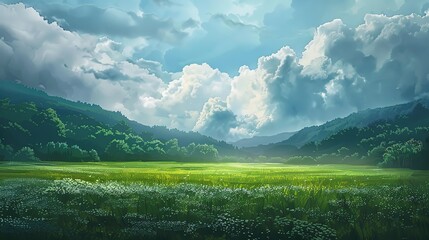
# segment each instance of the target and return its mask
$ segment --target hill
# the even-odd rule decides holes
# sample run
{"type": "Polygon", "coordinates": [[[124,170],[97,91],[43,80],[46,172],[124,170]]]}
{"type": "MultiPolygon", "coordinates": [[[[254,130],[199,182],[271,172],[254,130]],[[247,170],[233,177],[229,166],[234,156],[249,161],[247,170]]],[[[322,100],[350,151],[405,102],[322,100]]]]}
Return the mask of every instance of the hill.
{"type": "Polygon", "coordinates": [[[22,85],[10,82],[2,81],[0,87],[0,160],[10,157],[12,151],[15,155],[19,153],[19,149],[23,150],[23,155],[27,154],[26,158],[32,159],[33,156],[51,159],[57,158],[61,159],[65,157],[76,160],[95,159],[99,158],[109,160],[137,160],[145,159],[149,160],[166,159],[199,159],[213,158],[218,155],[232,154],[236,151],[234,146],[194,132],[185,132],[160,126],[149,127],[130,120],[118,112],[107,111],[97,105],[70,101],[62,98],[50,96],[41,91],[26,87],[22,85]],[[74,152],[81,157],[72,157],[74,152]]]}
{"type": "Polygon", "coordinates": [[[299,147],[287,144],[289,140],[279,143],[244,149],[250,154],[271,157],[289,158],[287,162],[317,164],[330,163],[367,164],[376,164],[387,167],[429,168],[429,111],[426,98],[416,101],[391,107],[375,109],[353,114],[346,118],[334,120],[323,125],[304,129],[296,134],[312,133],[315,140],[323,137],[322,131],[327,134],[337,128],[336,132],[321,140],[308,142],[304,145],[299,147]],[[359,118],[363,122],[356,122],[359,118]],[[313,128],[313,132],[308,131],[313,128]]]}
{"type": "Polygon", "coordinates": [[[416,105],[420,104],[426,107],[429,107],[429,98],[424,98],[419,100],[403,104],[388,107],[369,109],[351,114],[344,118],[338,118],[321,125],[308,127],[302,129],[286,140],[275,144],[275,146],[282,146],[289,145],[299,147],[311,142],[319,142],[340,131],[352,127],[360,128],[365,127],[377,121],[392,120],[401,115],[405,115],[409,113],[414,109],[416,105]]]}
{"type": "Polygon", "coordinates": [[[240,139],[240,140],[233,142],[229,143],[235,146],[240,148],[247,147],[254,147],[259,145],[263,145],[281,142],[286,140],[295,134],[297,132],[286,132],[282,133],[270,136],[255,136],[251,138],[240,139]]]}

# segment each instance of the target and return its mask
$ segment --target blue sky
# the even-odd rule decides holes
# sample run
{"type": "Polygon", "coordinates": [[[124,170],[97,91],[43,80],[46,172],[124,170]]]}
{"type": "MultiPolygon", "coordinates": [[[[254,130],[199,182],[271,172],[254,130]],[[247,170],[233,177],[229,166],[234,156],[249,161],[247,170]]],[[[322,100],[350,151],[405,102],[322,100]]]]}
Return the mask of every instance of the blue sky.
{"type": "Polygon", "coordinates": [[[243,0],[228,1],[164,0],[136,0],[124,1],[102,0],[67,0],[25,1],[3,0],[0,9],[0,54],[0,79],[19,81],[62,97],[96,103],[108,109],[120,111],[131,118],[148,125],[165,125],[172,128],[198,131],[227,141],[255,135],[266,135],[295,130],[346,115],[354,111],[404,102],[427,95],[429,78],[426,54],[428,50],[428,16],[429,0],[273,0],[269,1],[243,0]]]}

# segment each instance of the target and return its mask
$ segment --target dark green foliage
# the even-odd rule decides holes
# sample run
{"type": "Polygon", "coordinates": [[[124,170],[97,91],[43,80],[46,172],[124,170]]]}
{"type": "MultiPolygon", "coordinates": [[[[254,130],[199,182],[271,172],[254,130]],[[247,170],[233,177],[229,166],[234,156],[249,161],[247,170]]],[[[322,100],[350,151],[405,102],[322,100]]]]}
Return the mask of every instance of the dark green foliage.
{"type": "Polygon", "coordinates": [[[82,150],[78,145],[74,145],[70,147],[67,143],[61,142],[48,142],[47,144],[39,147],[38,153],[43,160],[57,161],[61,160],[62,161],[71,161],[75,162],[86,161],[99,161],[100,159],[96,150],[92,149],[90,151],[82,150]]]}
{"type": "Polygon", "coordinates": [[[118,131],[124,133],[128,134],[133,133],[133,131],[131,127],[124,121],[123,120],[119,122],[113,126],[112,130],[118,131]]]}
{"type": "Polygon", "coordinates": [[[12,147],[9,145],[4,145],[0,138],[0,161],[8,161],[12,160],[14,151],[12,147]]]}
{"type": "MultiPolygon", "coordinates": [[[[292,146],[288,145],[284,142],[275,144],[245,149],[255,156],[264,155],[271,158],[276,157],[310,156],[316,159],[317,163],[324,164],[340,163],[355,164],[378,164],[383,167],[400,167],[424,169],[429,168],[429,129],[429,110],[422,104],[418,102],[413,104],[405,105],[414,107],[405,114],[400,115],[388,120],[378,121],[363,127],[351,127],[342,129],[322,140],[317,142],[310,142],[297,149],[292,146]]],[[[325,127],[329,127],[331,123],[327,123],[325,127]]],[[[378,111],[385,112],[384,108],[378,111]]],[[[393,106],[387,109],[395,109],[393,106]]]]}
{"type": "Polygon", "coordinates": [[[4,141],[0,153],[0,160],[8,160],[13,153],[11,147],[18,149],[27,146],[34,148],[37,156],[44,160],[81,161],[95,161],[102,160],[119,161],[142,160],[185,160],[189,159],[198,160],[213,160],[217,158],[218,150],[212,145],[217,145],[225,152],[233,152],[234,148],[224,142],[220,142],[196,133],[187,133],[176,130],[170,130],[163,127],[139,127],[121,115],[103,110],[97,106],[81,103],[75,103],[59,98],[50,97],[43,93],[11,83],[7,83],[0,86],[0,92],[11,98],[13,102],[8,99],[0,99],[0,136],[4,141]],[[189,145],[191,139],[203,141],[197,142],[195,151],[188,151],[185,146],[189,145]],[[27,102],[23,100],[32,100],[35,102],[27,102]],[[179,140],[184,138],[184,143],[179,140]],[[154,138],[160,135],[160,139],[154,138]],[[138,133],[143,133],[139,137],[138,133]]]}
{"type": "MultiPolygon", "coordinates": [[[[44,140],[49,141],[64,141],[66,138],[68,143],[95,149],[99,152],[103,152],[108,143],[114,139],[124,140],[124,135],[113,138],[98,139],[94,142],[94,128],[99,127],[108,131],[118,132],[124,134],[138,134],[145,140],[159,140],[163,142],[173,139],[178,139],[180,146],[184,147],[193,142],[200,144],[206,144],[215,146],[221,154],[236,154],[235,148],[231,145],[223,141],[218,141],[210,137],[205,136],[195,132],[186,132],[175,129],[168,129],[162,126],[157,126],[149,127],[128,119],[119,112],[106,111],[97,105],[80,102],[73,102],[57,97],[52,97],[41,91],[29,88],[22,85],[6,81],[3,81],[0,87],[0,103],[1,107],[0,112],[0,137],[4,137],[10,139],[16,143],[20,141],[26,142],[19,147],[28,145],[27,141],[34,145],[40,142],[30,140],[39,139],[40,136],[35,136],[25,131],[33,125],[23,125],[18,123],[25,119],[29,119],[40,110],[54,109],[58,117],[65,125],[65,139],[61,137],[63,133],[60,125],[55,139],[50,136],[46,136],[44,140]],[[17,108],[22,105],[28,105],[29,110],[20,111],[25,107],[17,108]],[[7,109],[2,105],[8,105],[11,103],[15,104],[7,109]],[[10,115],[11,119],[1,119],[6,115],[10,115]],[[19,137],[15,136],[19,133],[19,137]],[[73,137],[73,141],[69,140],[73,137]]],[[[53,117],[54,121],[46,121],[46,127],[55,122],[54,116],[40,116],[43,120],[43,117],[53,117]]]]}
{"type": "Polygon", "coordinates": [[[122,160],[128,160],[132,152],[129,146],[124,140],[121,140],[113,139],[107,146],[104,152],[105,156],[105,159],[110,160],[117,160],[115,161],[122,160]]]}
{"type": "Polygon", "coordinates": [[[164,158],[166,153],[165,152],[164,147],[164,143],[159,140],[154,140],[146,142],[145,142],[144,146],[149,159],[154,160],[160,159],[158,160],[160,160],[164,158]]]}
{"type": "Polygon", "coordinates": [[[33,137],[31,143],[39,142],[54,141],[62,140],[65,136],[65,126],[63,122],[59,118],[55,110],[49,108],[38,112],[31,120],[35,125],[33,128],[32,126],[28,129],[31,129],[31,134],[33,137]]]}
{"type": "Polygon", "coordinates": [[[419,157],[422,151],[422,142],[412,139],[404,143],[397,143],[390,146],[385,149],[385,153],[383,155],[383,162],[380,163],[380,166],[387,167],[400,167],[404,168],[413,166],[413,161],[418,157],[419,157]]]}
{"type": "Polygon", "coordinates": [[[88,152],[88,154],[90,161],[100,161],[99,155],[98,154],[96,150],[92,149],[88,152]]]}
{"type": "MultiPolygon", "coordinates": [[[[402,178],[394,180],[388,177],[390,170],[386,170],[385,175],[368,177],[366,173],[338,178],[338,168],[316,174],[314,169],[306,173],[300,172],[290,173],[290,178],[300,178],[294,183],[287,181],[273,186],[259,180],[270,170],[262,168],[260,173],[247,175],[243,173],[234,175],[236,187],[226,185],[218,179],[231,175],[229,171],[218,171],[212,174],[218,180],[211,182],[220,185],[210,186],[200,175],[201,167],[194,171],[186,170],[191,175],[198,175],[198,184],[186,183],[176,184],[169,182],[172,177],[164,177],[162,183],[156,183],[156,174],[150,184],[139,182],[108,181],[109,174],[101,174],[107,177],[106,181],[87,181],[69,178],[51,180],[12,178],[0,181],[0,236],[6,239],[217,239],[398,239],[427,239],[429,222],[428,216],[429,202],[426,174],[414,179],[402,178]],[[245,187],[240,183],[257,178],[257,185],[252,184],[245,187]]],[[[163,168],[158,166],[154,171],[158,174],[166,174],[163,168]]],[[[413,175],[411,171],[407,171],[409,177],[413,175]]],[[[79,168],[85,165],[73,165],[79,168]]],[[[105,167],[112,170],[117,168],[105,167]]],[[[180,164],[173,168],[180,168],[180,164]]],[[[210,167],[207,171],[213,172],[210,167]]]]}
{"type": "Polygon", "coordinates": [[[13,161],[21,161],[26,162],[39,161],[40,159],[35,156],[34,151],[34,150],[28,147],[24,147],[17,151],[13,157],[13,161]]]}
{"type": "Polygon", "coordinates": [[[210,137],[205,136],[195,132],[186,132],[175,129],[169,129],[164,126],[153,126],[146,132],[142,132],[141,135],[144,139],[157,139],[165,142],[172,139],[177,139],[181,147],[187,146],[192,143],[213,145],[218,150],[220,154],[225,155],[236,155],[240,152],[233,146],[223,141],[218,141],[210,137]]]}
{"type": "MultiPolygon", "coordinates": [[[[8,83],[0,86],[0,92],[11,99],[0,99],[0,137],[3,141],[0,150],[0,160],[11,159],[14,154],[14,149],[20,149],[27,146],[35,149],[36,156],[44,160],[89,161],[105,160],[118,161],[141,160],[216,160],[220,154],[236,156],[242,153],[230,145],[192,132],[185,132],[160,126],[149,127],[141,125],[127,119],[119,113],[106,111],[97,106],[51,97],[41,92],[18,85],[8,83]],[[42,148],[50,142],[59,143],[67,143],[67,151],[49,153],[42,148]]],[[[285,162],[299,164],[321,163],[376,164],[387,167],[429,168],[429,126],[429,111],[426,107],[428,102],[426,98],[409,104],[360,112],[343,119],[338,119],[317,127],[307,128],[297,133],[295,137],[299,138],[305,135],[304,139],[319,139],[314,142],[307,142],[300,149],[285,142],[246,149],[249,153],[241,156],[244,161],[254,161],[255,156],[267,156],[266,161],[285,162]],[[419,150],[411,153],[405,151],[410,144],[412,138],[418,143],[419,150]],[[291,161],[293,156],[307,156],[310,158],[296,158],[291,161]]]]}
{"type": "Polygon", "coordinates": [[[189,154],[190,158],[198,160],[199,159],[204,159],[215,160],[218,156],[218,150],[211,145],[203,144],[193,145],[195,144],[190,144],[187,149],[189,154]]]}
{"type": "Polygon", "coordinates": [[[369,150],[367,154],[367,160],[373,163],[376,163],[380,161],[380,159],[383,159],[383,156],[386,150],[386,148],[383,143],[380,145],[375,147],[369,150]]]}
{"type": "Polygon", "coordinates": [[[165,150],[167,155],[172,159],[176,159],[188,155],[187,148],[179,146],[179,141],[176,139],[171,139],[165,143],[165,150]]]}
{"type": "Polygon", "coordinates": [[[6,143],[14,146],[21,147],[47,141],[57,141],[63,139],[65,136],[66,130],[64,124],[58,116],[55,110],[50,108],[46,109],[38,109],[35,104],[31,103],[12,104],[6,98],[0,102],[0,112],[2,113],[0,116],[0,133],[6,143]]]}
{"type": "Polygon", "coordinates": [[[416,121],[412,122],[407,122],[407,117],[403,118],[403,120],[397,122],[401,125],[406,125],[414,127],[421,126],[428,126],[429,120],[427,117],[427,109],[429,106],[429,98],[423,98],[413,102],[393,106],[374,109],[370,109],[354,113],[344,118],[338,118],[328,122],[319,126],[314,126],[305,128],[299,131],[288,139],[275,145],[291,145],[299,147],[311,142],[319,142],[337,133],[342,130],[352,128],[364,128],[376,122],[381,122],[390,121],[396,118],[399,120],[400,116],[410,116],[416,121]]]}

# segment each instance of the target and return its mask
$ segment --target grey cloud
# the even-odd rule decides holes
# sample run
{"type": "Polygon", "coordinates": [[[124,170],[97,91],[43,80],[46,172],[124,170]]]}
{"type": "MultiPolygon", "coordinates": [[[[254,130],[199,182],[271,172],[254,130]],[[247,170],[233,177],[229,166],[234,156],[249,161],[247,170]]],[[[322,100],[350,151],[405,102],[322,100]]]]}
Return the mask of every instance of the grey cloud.
{"type": "Polygon", "coordinates": [[[142,68],[147,69],[148,69],[149,73],[153,74],[164,81],[168,82],[172,80],[173,76],[171,73],[164,71],[162,64],[158,62],[154,61],[148,60],[142,58],[136,61],[130,61],[136,64],[142,68]]]}
{"type": "MultiPolygon", "coordinates": [[[[180,30],[171,19],[160,19],[152,14],[148,14],[138,15],[134,12],[127,12],[123,10],[115,8],[102,8],[95,5],[81,5],[74,7],[66,4],[43,2],[24,1],[32,6],[36,7],[39,13],[45,17],[50,22],[57,22],[63,28],[70,31],[77,31],[86,33],[128,38],[144,37],[150,39],[155,39],[162,42],[173,43],[180,41],[188,34],[180,30]]],[[[20,1],[10,0],[9,3],[17,3],[20,1]]],[[[161,2],[169,2],[165,0],[161,2]]]]}
{"type": "Polygon", "coordinates": [[[218,98],[210,98],[204,105],[199,118],[194,128],[194,130],[206,135],[211,136],[217,139],[227,140],[226,138],[230,137],[230,130],[238,126],[238,123],[236,117],[233,112],[228,109],[225,102],[222,101],[218,98]]]}
{"type": "MultiPolygon", "coordinates": [[[[108,108],[121,111],[128,116],[146,123],[156,123],[188,130],[193,129],[223,140],[246,134],[251,134],[256,131],[261,134],[273,134],[323,122],[362,109],[401,103],[429,94],[429,15],[413,15],[388,17],[383,15],[366,15],[364,24],[357,27],[349,26],[340,20],[329,22],[318,27],[313,38],[301,56],[288,47],[282,48],[274,54],[260,58],[256,68],[241,67],[237,76],[232,77],[206,64],[193,64],[184,68],[178,77],[164,71],[160,63],[143,59],[134,61],[128,60],[121,55],[122,47],[113,41],[75,32],[65,31],[55,24],[48,24],[35,10],[19,5],[0,5],[0,79],[5,80],[17,80],[34,87],[42,86],[49,93],[69,98],[99,103],[108,108]],[[160,78],[173,80],[167,83],[162,82],[160,78]]],[[[229,45],[228,37],[235,32],[220,19],[211,19],[207,26],[216,29],[220,21],[228,32],[223,36],[207,35],[208,42],[191,44],[196,55],[203,51],[211,51],[216,44],[225,44],[226,49],[233,49],[235,45],[229,45]]],[[[238,35],[246,41],[255,32],[240,31],[238,35]]],[[[225,61],[225,53],[220,53],[219,60],[225,61]]]]}
{"type": "MultiPolygon", "coordinates": [[[[72,45],[63,46],[64,37],[72,41],[79,41],[80,39],[71,33],[65,32],[53,25],[47,25],[34,10],[26,9],[21,5],[8,6],[0,5],[0,54],[1,58],[0,63],[1,74],[0,79],[5,80],[22,82],[33,87],[42,87],[46,89],[51,93],[55,93],[62,96],[69,96],[78,88],[86,88],[85,83],[80,80],[80,76],[78,76],[65,66],[72,64],[85,56],[72,45]]],[[[78,95],[82,100],[86,100],[85,96],[78,95]]]]}
{"type": "Polygon", "coordinates": [[[130,77],[122,73],[122,72],[115,68],[108,68],[108,69],[100,71],[95,71],[94,69],[84,70],[87,73],[91,73],[93,74],[95,78],[99,79],[112,80],[123,80],[130,79],[130,77]]]}
{"type": "Polygon", "coordinates": [[[363,90],[366,95],[377,89],[374,95],[364,97],[369,101],[365,105],[370,106],[377,102],[378,96],[382,96],[391,99],[389,104],[393,104],[399,102],[412,100],[426,94],[429,90],[429,80],[427,77],[429,73],[428,65],[429,57],[429,48],[427,44],[429,41],[429,17],[416,15],[388,17],[373,15],[367,15],[365,24],[360,26],[357,31],[353,30],[352,34],[345,34],[342,40],[337,40],[334,45],[326,49],[326,56],[336,63],[340,61],[344,64],[348,64],[354,68],[359,76],[366,79],[366,83],[363,90]],[[387,55],[387,59],[382,59],[379,52],[380,47],[384,50],[383,56],[387,55]],[[373,33],[372,25],[382,29],[373,33]],[[343,45],[344,41],[351,44],[343,45]],[[367,35],[372,35],[372,38],[368,38],[367,35]],[[378,69],[375,68],[378,61],[378,69]]]}
{"type": "Polygon", "coordinates": [[[246,23],[243,22],[238,19],[236,19],[235,20],[236,16],[230,16],[223,14],[216,14],[212,16],[214,19],[218,19],[222,20],[225,24],[231,27],[240,27],[249,28],[258,29],[259,27],[255,25],[246,23]]]}
{"type": "Polygon", "coordinates": [[[290,6],[280,5],[271,12],[265,14],[264,19],[264,26],[261,31],[260,36],[263,45],[267,45],[272,46],[271,52],[283,46],[287,45],[298,51],[304,50],[305,44],[312,39],[313,30],[323,23],[336,19],[340,19],[349,26],[354,27],[362,23],[363,17],[368,13],[392,15],[407,15],[413,13],[419,13],[425,10],[424,4],[428,2],[427,0],[407,0],[403,1],[381,0],[374,1],[372,0],[327,0],[323,1],[317,0],[292,0],[290,6]]]}
{"type": "MultiPolygon", "coordinates": [[[[160,79],[165,82],[169,82],[172,80],[173,74],[165,71],[162,69],[162,65],[158,62],[144,59],[140,59],[136,61],[130,60],[129,59],[123,61],[135,66],[136,66],[145,71],[144,74],[131,76],[125,73],[123,69],[119,66],[115,64],[111,65],[105,65],[106,69],[100,70],[96,70],[90,67],[88,68],[82,67],[82,72],[93,74],[95,78],[100,79],[117,81],[130,80],[141,82],[143,77],[152,75],[160,79]]],[[[102,65],[104,64],[96,60],[98,59],[93,59],[93,61],[102,65]]]]}
{"type": "Polygon", "coordinates": [[[17,81],[29,86],[44,89],[48,94],[64,97],[69,99],[97,103],[108,109],[121,111],[131,117],[140,111],[138,98],[148,96],[158,96],[160,87],[164,84],[161,80],[152,74],[148,70],[121,58],[121,46],[107,38],[99,38],[87,35],[80,35],[74,32],[65,31],[56,24],[50,24],[46,21],[32,8],[27,8],[22,4],[15,5],[0,5],[0,81],[17,81]]]}
{"type": "Polygon", "coordinates": [[[199,22],[191,18],[189,18],[189,19],[182,23],[182,28],[185,29],[194,28],[199,26],[199,22]]]}
{"type": "Polygon", "coordinates": [[[186,34],[175,28],[173,22],[169,20],[161,20],[150,14],[145,14],[142,16],[138,16],[132,12],[125,12],[115,9],[104,9],[89,5],[86,5],[70,9],[62,8],[54,8],[41,12],[49,18],[54,19],[52,18],[64,19],[65,24],[61,25],[68,30],[85,32],[95,34],[105,34],[113,36],[118,36],[131,38],[140,37],[155,38],[161,41],[170,42],[175,42],[180,40],[186,36],[186,34]]]}
{"type": "Polygon", "coordinates": [[[364,24],[355,28],[350,28],[338,19],[319,26],[313,39],[307,46],[302,58],[298,57],[290,48],[286,47],[271,55],[259,58],[257,69],[242,68],[239,75],[234,78],[232,91],[228,99],[228,103],[238,119],[248,116],[249,121],[255,121],[256,130],[261,134],[273,134],[278,132],[295,130],[313,124],[319,124],[337,117],[346,115],[358,110],[396,104],[416,99],[429,94],[429,45],[429,15],[421,16],[415,15],[389,17],[382,15],[367,15],[364,24]],[[244,96],[240,91],[247,92],[244,96]]]}

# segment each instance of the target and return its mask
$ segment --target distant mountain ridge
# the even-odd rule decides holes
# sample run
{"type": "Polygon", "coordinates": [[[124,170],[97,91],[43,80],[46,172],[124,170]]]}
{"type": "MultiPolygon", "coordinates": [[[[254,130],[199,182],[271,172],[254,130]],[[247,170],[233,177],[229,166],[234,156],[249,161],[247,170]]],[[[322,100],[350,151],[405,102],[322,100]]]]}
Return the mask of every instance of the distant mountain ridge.
{"type": "Polygon", "coordinates": [[[310,142],[319,142],[340,131],[347,128],[354,127],[360,128],[365,127],[377,121],[390,120],[400,115],[405,115],[409,113],[419,104],[429,108],[429,98],[423,98],[418,100],[402,104],[387,107],[383,107],[365,110],[350,114],[349,116],[342,118],[338,118],[321,125],[308,127],[302,129],[286,140],[284,141],[273,144],[278,146],[285,145],[300,147],[310,142]]]}
{"type": "Polygon", "coordinates": [[[353,114],[345,118],[337,119],[322,125],[303,129],[296,135],[306,137],[308,142],[299,147],[288,144],[292,138],[279,143],[247,148],[241,150],[247,153],[249,157],[256,157],[262,160],[269,158],[274,161],[282,162],[286,158],[286,163],[313,164],[362,164],[377,165],[381,167],[392,167],[422,169],[429,169],[429,100],[425,98],[408,103],[389,107],[366,110],[353,114]],[[335,132],[326,137],[331,132],[335,132]],[[317,141],[318,138],[323,140],[317,141]]]}
{"type": "Polygon", "coordinates": [[[181,145],[187,145],[193,142],[213,145],[223,154],[229,154],[235,151],[235,147],[223,141],[219,141],[210,137],[194,132],[186,132],[175,129],[169,129],[163,126],[156,126],[150,127],[129,119],[119,112],[109,111],[102,108],[98,105],[72,101],[59,97],[51,96],[40,90],[35,89],[16,83],[8,81],[0,80],[0,99],[8,98],[13,103],[33,102],[38,106],[44,108],[53,108],[58,112],[59,116],[68,117],[72,114],[82,114],[89,118],[107,125],[112,126],[124,121],[134,132],[143,136],[148,139],[157,139],[165,141],[172,139],[178,139],[181,145]]]}
{"type": "Polygon", "coordinates": [[[284,141],[288,139],[296,133],[297,132],[285,132],[270,136],[255,136],[251,138],[240,139],[240,140],[233,142],[229,143],[235,146],[240,148],[247,147],[255,147],[261,145],[276,143],[284,141]]]}

